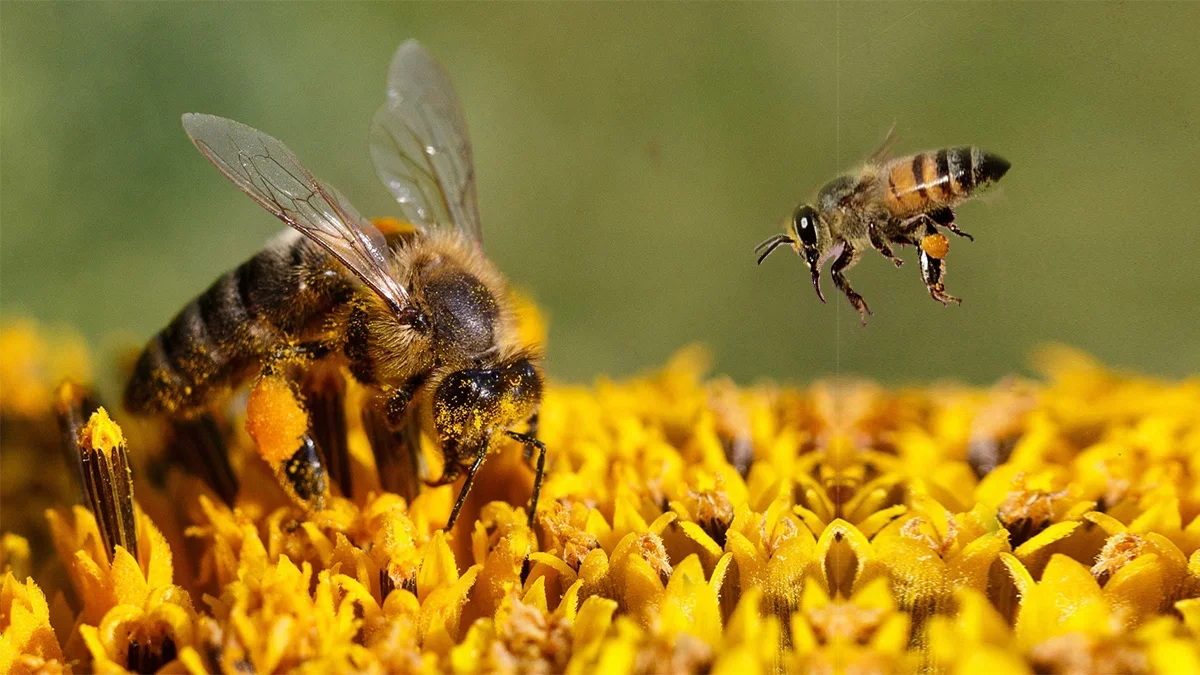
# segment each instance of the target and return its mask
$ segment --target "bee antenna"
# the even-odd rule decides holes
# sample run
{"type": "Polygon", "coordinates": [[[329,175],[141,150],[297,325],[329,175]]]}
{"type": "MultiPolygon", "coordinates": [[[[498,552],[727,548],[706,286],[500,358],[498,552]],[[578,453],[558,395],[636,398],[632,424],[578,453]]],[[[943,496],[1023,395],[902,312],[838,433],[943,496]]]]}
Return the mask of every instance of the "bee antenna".
{"type": "Polygon", "coordinates": [[[761,264],[765,258],[771,254],[774,250],[785,243],[789,244],[793,242],[790,236],[783,234],[777,234],[764,241],[754,248],[755,253],[762,251],[757,260],[757,264],[761,264]]]}

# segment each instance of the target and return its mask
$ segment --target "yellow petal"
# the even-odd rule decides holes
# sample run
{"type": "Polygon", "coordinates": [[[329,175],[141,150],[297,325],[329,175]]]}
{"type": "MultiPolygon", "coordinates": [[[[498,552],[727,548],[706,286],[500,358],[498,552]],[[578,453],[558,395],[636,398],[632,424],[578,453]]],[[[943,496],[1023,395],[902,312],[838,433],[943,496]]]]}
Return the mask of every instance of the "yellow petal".
{"type": "Polygon", "coordinates": [[[661,627],[669,635],[685,633],[699,638],[711,646],[717,646],[721,635],[721,617],[717,593],[707,582],[699,558],[693,553],[676,566],[666,588],[662,602],[661,627]]]}
{"type": "Polygon", "coordinates": [[[426,646],[438,652],[448,651],[459,631],[459,618],[472,588],[481,569],[481,565],[474,565],[450,586],[440,585],[430,591],[426,599],[422,601],[419,622],[419,631],[421,639],[426,641],[426,646]]]}
{"type": "Polygon", "coordinates": [[[417,577],[417,597],[423,603],[433,591],[451,586],[459,579],[455,558],[445,539],[444,533],[440,530],[435,532],[434,536],[426,547],[421,567],[417,577]]]}
{"type": "Polygon", "coordinates": [[[572,631],[576,650],[585,650],[591,645],[598,643],[604,639],[618,605],[615,601],[598,596],[592,596],[585,599],[578,611],[572,631]]]}
{"type": "Polygon", "coordinates": [[[1040,581],[1022,595],[1015,631],[1020,644],[1028,648],[1050,637],[1078,631],[1088,634],[1108,634],[1110,607],[1099,586],[1087,568],[1072,559],[1057,553],[1050,558],[1040,581]]]}

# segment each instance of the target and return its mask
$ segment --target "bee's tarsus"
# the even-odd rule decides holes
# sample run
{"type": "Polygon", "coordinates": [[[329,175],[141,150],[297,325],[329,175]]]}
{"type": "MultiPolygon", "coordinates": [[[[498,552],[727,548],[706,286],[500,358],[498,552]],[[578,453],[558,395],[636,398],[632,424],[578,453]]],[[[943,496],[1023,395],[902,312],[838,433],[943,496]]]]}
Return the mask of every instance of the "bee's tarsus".
{"type": "Polygon", "coordinates": [[[967,238],[970,241],[974,242],[974,237],[966,232],[960,230],[955,223],[952,222],[946,225],[947,229],[953,233],[959,236],[967,238]]]}
{"type": "Polygon", "coordinates": [[[945,264],[944,260],[931,256],[925,250],[921,250],[920,255],[922,278],[932,298],[947,307],[951,301],[961,306],[961,299],[946,293],[944,284],[945,264]]]}

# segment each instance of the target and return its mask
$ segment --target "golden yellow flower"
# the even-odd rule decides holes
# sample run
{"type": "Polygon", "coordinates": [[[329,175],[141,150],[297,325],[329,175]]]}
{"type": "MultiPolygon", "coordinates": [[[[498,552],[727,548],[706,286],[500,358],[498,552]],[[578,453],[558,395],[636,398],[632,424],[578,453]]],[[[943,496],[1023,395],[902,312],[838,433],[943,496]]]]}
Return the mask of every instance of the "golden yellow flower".
{"type": "MultiPolygon", "coordinates": [[[[1079,353],[1061,349],[1046,352],[1043,381],[1010,379],[985,389],[946,385],[890,391],[865,382],[812,384],[809,388],[739,387],[725,378],[705,379],[703,352],[685,349],[657,373],[620,382],[601,379],[593,387],[548,385],[538,432],[550,450],[541,500],[531,528],[525,512],[533,477],[517,443],[505,444],[483,468],[457,524],[444,532],[457,486],[425,487],[418,477],[439,475],[440,453],[424,438],[406,459],[372,416],[367,392],[332,367],[296,384],[275,373],[258,379],[248,404],[184,424],[132,420],[98,407],[85,385],[56,386],[60,375],[87,382],[79,349],[22,324],[4,330],[0,394],[6,470],[32,481],[38,465],[66,455],[50,512],[28,517],[16,492],[5,491],[5,532],[0,541],[0,672],[76,672],[661,673],[885,672],[970,673],[1196,672],[1200,661],[1200,381],[1166,382],[1109,371],[1079,353]],[[312,412],[344,412],[344,436],[334,437],[306,421],[312,412]],[[297,444],[315,449],[295,466],[297,444]]],[[[525,302],[522,329],[544,335],[545,321],[525,302]]]]}

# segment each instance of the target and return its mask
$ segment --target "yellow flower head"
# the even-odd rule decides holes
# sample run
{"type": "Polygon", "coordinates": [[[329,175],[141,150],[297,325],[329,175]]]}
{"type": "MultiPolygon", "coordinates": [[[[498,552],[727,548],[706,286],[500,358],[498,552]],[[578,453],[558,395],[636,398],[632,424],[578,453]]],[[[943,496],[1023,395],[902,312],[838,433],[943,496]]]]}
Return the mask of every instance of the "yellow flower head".
{"type": "MultiPolygon", "coordinates": [[[[444,530],[458,486],[427,486],[443,460],[431,438],[396,434],[370,392],[333,364],[278,368],[257,379],[247,403],[187,421],[134,420],[94,405],[92,391],[76,383],[54,390],[61,368],[44,366],[58,352],[73,362],[72,347],[53,344],[28,325],[4,331],[2,424],[5,468],[28,480],[67,453],[51,510],[37,519],[8,517],[23,504],[5,494],[5,532],[0,541],[0,672],[524,672],[547,673],[1000,672],[1195,672],[1200,666],[1200,382],[1167,382],[1115,373],[1068,349],[1049,352],[1042,381],[1010,379],[985,389],[948,385],[890,390],[866,382],[740,387],[725,378],[705,379],[705,354],[685,349],[656,374],[584,387],[547,384],[537,435],[548,447],[547,475],[532,528],[526,511],[533,475],[519,443],[502,443],[484,467],[454,529],[444,530]],[[11,381],[28,390],[10,399],[11,381]]],[[[525,302],[520,330],[544,337],[545,323],[525,302]]]]}

